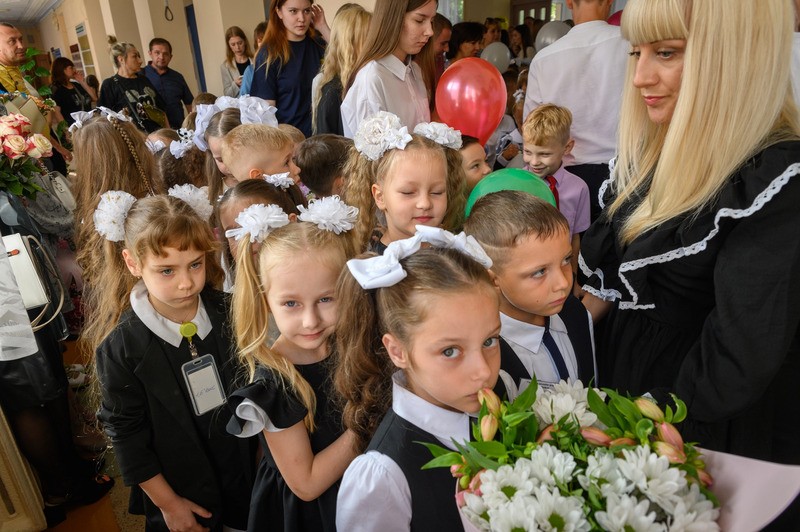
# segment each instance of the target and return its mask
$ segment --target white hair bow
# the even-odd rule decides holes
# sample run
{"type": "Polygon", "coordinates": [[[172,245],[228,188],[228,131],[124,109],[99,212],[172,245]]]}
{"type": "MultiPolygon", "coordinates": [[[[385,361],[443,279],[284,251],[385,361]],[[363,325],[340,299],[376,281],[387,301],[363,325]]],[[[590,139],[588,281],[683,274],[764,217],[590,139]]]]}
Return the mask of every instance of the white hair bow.
{"type": "Polygon", "coordinates": [[[119,242],[125,240],[125,234],[124,225],[128,212],[135,202],[136,198],[128,192],[116,190],[112,190],[102,194],[97,208],[94,213],[93,217],[96,231],[102,236],[108,240],[114,242],[119,242]]]}
{"type": "Polygon", "coordinates": [[[354,227],[359,212],[358,208],[346,204],[337,196],[335,195],[319,199],[312,200],[307,208],[301,205],[297,207],[301,213],[297,218],[301,221],[308,222],[316,224],[320,229],[334,232],[337,235],[350,230],[354,227]]]}
{"type": "Polygon", "coordinates": [[[214,104],[201,104],[196,106],[196,111],[194,137],[193,138],[195,145],[204,152],[209,149],[204,137],[206,130],[212,117],[221,110],[214,104]]]}
{"type": "Polygon", "coordinates": [[[146,138],[145,143],[149,151],[154,154],[166,148],[165,143],[161,139],[157,139],[154,141],[146,138]]]}
{"type": "Polygon", "coordinates": [[[198,215],[201,219],[206,220],[210,218],[213,212],[213,208],[208,199],[208,192],[206,186],[199,188],[191,184],[184,184],[182,185],[175,185],[168,190],[168,195],[181,200],[188,204],[198,215]]]}
{"type": "Polygon", "coordinates": [[[100,112],[100,116],[106,117],[110,121],[112,117],[124,122],[131,121],[129,117],[123,113],[116,112],[106,107],[101,106],[91,111],[82,111],[74,112],[70,114],[74,121],[72,125],[68,129],[69,133],[73,133],[78,129],[82,128],[86,121],[87,121],[94,116],[96,112],[100,112]]]}
{"type": "Polygon", "coordinates": [[[360,123],[354,139],[354,144],[356,149],[371,161],[377,161],[390,149],[404,149],[413,138],[408,132],[407,127],[402,125],[398,116],[385,111],[381,111],[360,123]]]}
{"type": "Polygon", "coordinates": [[[170,153],[177,159],[182,158],[185,154],[193,145],[193,139],[194,131],[183,128],[177,130],[181,140],[170,142],[170,153]]]}
{"type": "Polygon", "coordinates": [[[416,125],[413,132],[439,144],[449,148],[459,150],[462,146],[461,132],[443,123],[435,122],[428,122],[426,123],[420,123],[416,125]]]}
{"type": "Polygon", "coordinates": [[[274,186],[285,190],[289,188],[296,183],[289,177],[290,173],[285,171],[285,173],[273,174],[262,174],[263,179],[268,183],[274,186]]]}
{"type": "Polygon", "coordinates": [[[455,235],[443,229],[439,228],[417,225],[415,235],[407,239],[395,241],[388,245],[383,255],[364,259],[352,259],[347,262],[347,266],[352,275],[365,290],[394,286],[408,275],[399,262],[419,250],[423,241],[435,247],[454,249],[468,256],[486,268],[490,268],[493,263],[480,245],[474,238],[463,233],[455,235]]]}
{"type": "Polygon", "coordinates": [[[244,235],[249,234],[250,242],[262,242],[272,230],[286,225],[290,222],[288,216],[278,205],[253,204],[246,208],[236,217],[235,221],[240,227],[227,230],[224,235],[228,238],[235,238],[238,242],[244,235]]]}

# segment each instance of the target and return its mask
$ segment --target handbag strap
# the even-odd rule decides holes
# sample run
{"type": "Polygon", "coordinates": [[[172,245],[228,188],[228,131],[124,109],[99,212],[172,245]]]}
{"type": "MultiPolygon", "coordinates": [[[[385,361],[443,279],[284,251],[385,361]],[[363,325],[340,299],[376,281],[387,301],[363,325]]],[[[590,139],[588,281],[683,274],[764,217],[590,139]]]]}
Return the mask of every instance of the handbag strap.
{"type": "MultiPolygon", "coordinates": [[[[38,316],[31,321],[32,330],[36,332],[42,329],[53,321],[62,310],[66,295],[64,287],[60,279],[60,275],[48,251],[42,245],[40,241],[33,236],[29,235],[21,235],[23,241],[28,248],[29,254],[33,261],[34,255],[30,253],[31,247],[31,243],[35,244],[40,250],[45,260],[45,267],[54,280],[54,283],[58,286],[59,294],[59,301],[57,306],[53,311],[51,316],[44,323],[39,323],[44,317],[51,303],[46,303],[38,316]]],[[[43,283],[44,286],[48,286],[48,283],[43,283]]]]}

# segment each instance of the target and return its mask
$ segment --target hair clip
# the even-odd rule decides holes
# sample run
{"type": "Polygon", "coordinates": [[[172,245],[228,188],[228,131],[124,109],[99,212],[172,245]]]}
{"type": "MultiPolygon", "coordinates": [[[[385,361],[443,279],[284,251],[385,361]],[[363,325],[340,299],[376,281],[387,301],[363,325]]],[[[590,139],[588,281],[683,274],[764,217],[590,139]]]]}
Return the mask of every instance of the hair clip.
{"type": "Polygon", "coordinates": [[[188,204],[198,215],[201,219],[208,220],[213,213],[213,206],[209,203],[207,187],[197,187],[191,184],[185,184],[183,185],[175,185],[168,190],[168,195],[181,200],[188,204]]]}
{"type": "Polygon", "coordinates": [[[278,205],[253,204],[248,207],[238,214],[235,221],[240,227],[227,230],[224,235],[228,238],[235,238],[238,242],[244,235],[249,234],[250,242],[262,242],[272,230],[286,225],[290,222],[288,216],[278,205]]]}
{"type": "Polygon", "coordinates": [[[415,134],[423,136],[443,146],[453,149],[459,150],[462,146],[461,132],[443,123],[435,122],[428,122],[426,123],[420,123],[416,125],[413,131],[415,134]]]}
{"type": "Polygon", "coordinates": [[[262,174],[263,179],[268,183],[274,186],[285,190],[289,188],[296,183],[289,177],[291,173],[287,172],[283,173],[275,174],[262,174]]]}
{"type": "Polygon", "coordinates": [[[337,235],[350,230],[354,227],[359,212],[358,208],[346,204],[337,196],[335,195],[310,201],[308,207],[297,206],[301,213],[298,217],[300,221],[313,223],[317,225],[320,229],[333,232],[337,235]]]}
{"type": "Polygon", "coordinates": [[[369,160],[374,161],[379,160],[389,149],[404,149],[413,138],[408,132],[407,127],[403,126],[397,116],[385,111],[381,111],[360,123],[354,139],[354,144],[356,149],[369,160]]]}
{"type": "Polygon", "coordinates": [[[116,190],[112,190],[102,194],[97,208],[94,213],[93,218],[96,230],[99,234],[108,240],[114,242],[119,242],[125,239],[124,223],[129,211],[136,200],[134,196],[128,192],[116,190]]]}
{"type": "Polygon", "coordinates": [[[180,140],[171,142],[169,148],[172,155],[177,159],[182,158],[185,154],[193,145],[193,139],[194,131],[182,128],[178,130],[180,140]]]}
{"type": "Polygon", "coordinates": [[[423,242],[429,243],[434,247],[454,249],[468,256],[488,269],[493,263],[475,238],[462,232],[456,235],[440,228],[417,225],[415,235],[410,238],[391,242],[382,255],[365,259],[352,259],[347,262],[348,269],[359,284],[366,290],[394,286],[408,275],[399,262],[419,250],[423,242]]]}
{"type": "Polygon", "coordinates": [[[151,153],[155,154],[162,150],[166,148],[165,144],[161,139],[157,139],[154,141],[146,138],[145,143],[148,149],[151,153]]]}

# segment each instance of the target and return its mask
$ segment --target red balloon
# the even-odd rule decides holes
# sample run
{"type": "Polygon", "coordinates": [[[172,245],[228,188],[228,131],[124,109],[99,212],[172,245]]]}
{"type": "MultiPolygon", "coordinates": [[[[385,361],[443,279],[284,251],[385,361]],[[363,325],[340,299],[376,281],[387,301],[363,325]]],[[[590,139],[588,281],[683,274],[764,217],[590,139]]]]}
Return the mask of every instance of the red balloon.
{"type": "Polygon", "coordinates": [[[500,123],[506,110],[507,91],[502,76],[496,67],[483,59],[472,57],[459,60],[445,70],[439,81],[436,92],[436,111],[443,122],[466,135],[477,137],[483,146],[500,123]]]}

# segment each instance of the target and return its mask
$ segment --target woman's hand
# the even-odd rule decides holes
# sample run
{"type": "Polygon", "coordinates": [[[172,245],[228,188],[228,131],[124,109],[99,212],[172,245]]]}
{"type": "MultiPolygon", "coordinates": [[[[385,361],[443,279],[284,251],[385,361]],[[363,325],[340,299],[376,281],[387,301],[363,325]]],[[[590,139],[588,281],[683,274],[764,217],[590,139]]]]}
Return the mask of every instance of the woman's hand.
{"type": "Polygon", "coordinates": [[[160,508],[170,532],[207,532],[209,529],[200,525],[195,518],[195,514],[205,518],[211,517],[211,513],[202,507],[187,499],[178,496],[170,505],[160,508]]]}
{"type": "Polygon", "coordinates": [[[234,81],[237,87],[241,87],[242,81],[242,76],[240,76],[236,78],[235,81],[234,81]]]}
{"type": "Polygon", "coordinates": [[[85,80],[85,76],[83,72],[79,70],[75,70],[74,73],[73,78],[80,83],[83,84],[85,80]]]}
{"type": "Polygon", "coordinates": [[[326,20],[324,10],[320,4],[316,3],[311,5],[312,13],[312,22],[314,27],[322,36],[326,42],[330,42],[330,29],[326,20]]]}

